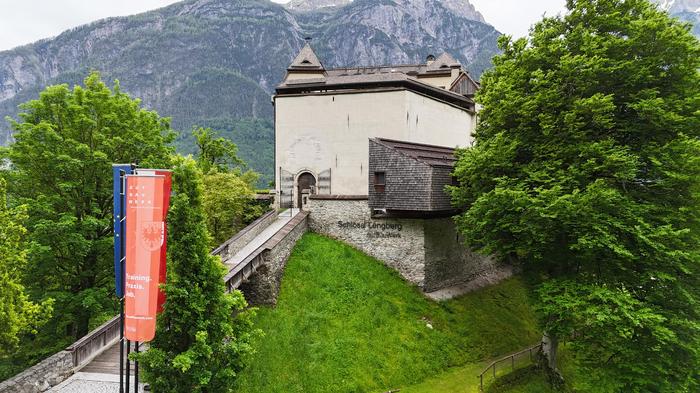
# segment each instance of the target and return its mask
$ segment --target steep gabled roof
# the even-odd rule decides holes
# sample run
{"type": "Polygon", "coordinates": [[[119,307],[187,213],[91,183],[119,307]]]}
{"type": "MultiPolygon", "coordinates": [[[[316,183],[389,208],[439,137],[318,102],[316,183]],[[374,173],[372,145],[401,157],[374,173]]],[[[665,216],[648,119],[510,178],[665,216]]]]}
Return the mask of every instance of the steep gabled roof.
{"type": "Polygon", "coordinates": [[[303,48],[288,68],[289,71],[296,70],[314,70],[323,71],[325,70],[322,64],[308,42],[307,42],[303,48]]]}
{"type": "Polygon", "coordinates": [[[430,64],[426,67],[428,72],[461,67],[461,63],[460,63],[453,57],[449,53],[444,52],[430,64]]]}

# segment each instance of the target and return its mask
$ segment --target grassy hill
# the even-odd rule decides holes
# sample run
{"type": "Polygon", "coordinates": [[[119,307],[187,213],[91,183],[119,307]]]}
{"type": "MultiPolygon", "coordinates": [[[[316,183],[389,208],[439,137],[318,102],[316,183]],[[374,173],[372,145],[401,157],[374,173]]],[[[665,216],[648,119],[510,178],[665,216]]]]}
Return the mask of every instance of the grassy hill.
{"type": "MultiPolygon", "coordinates": [[[[514,278],[492,287],[441,303],[432,302],[378,261],[342,243],[314,234],[306,234],[293,251],[288,263],[277,307],[259,309],[256,323],[266,335],[256,343],[257,353],[251,358],[251,364],[238,378],[238,391],[251,393],[278,392],[383,392],[398,388],[403,392],[477,392],[476,376],[488,359],[514,351],[537,342],[539,335],[534,316],[528,302],[526,287],[520,279],[514,278]]],[[[541,377],[531,372],[514,384],[492,391],[503,392],[544,392],[548,390],[520,390],[540,386],[541,377]]]]}

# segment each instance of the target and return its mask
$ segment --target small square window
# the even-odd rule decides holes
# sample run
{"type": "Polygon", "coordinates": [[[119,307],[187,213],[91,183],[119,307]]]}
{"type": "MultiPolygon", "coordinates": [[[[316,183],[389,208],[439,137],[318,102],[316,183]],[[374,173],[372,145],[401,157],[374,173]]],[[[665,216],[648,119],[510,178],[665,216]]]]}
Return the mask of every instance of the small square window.
{"type": "Polygon", "coordinates": [[[381,171],[383,172],[375,172],[374,175],[374,187],[376,192],[385,192],[386,178],[385,172],[381,171]]]}

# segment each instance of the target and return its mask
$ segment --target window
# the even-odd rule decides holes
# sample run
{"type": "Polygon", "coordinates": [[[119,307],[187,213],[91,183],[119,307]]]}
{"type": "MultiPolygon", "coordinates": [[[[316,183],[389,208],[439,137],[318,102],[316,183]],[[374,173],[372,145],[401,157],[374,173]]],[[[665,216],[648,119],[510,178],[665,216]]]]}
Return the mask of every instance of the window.
{"type": "Polygon", "coordinates": [[[386,178],[385,172],[381,171],[383,172],[375,172],[374,175],[374,187],[376,192],[385,192],[386,178]]]}

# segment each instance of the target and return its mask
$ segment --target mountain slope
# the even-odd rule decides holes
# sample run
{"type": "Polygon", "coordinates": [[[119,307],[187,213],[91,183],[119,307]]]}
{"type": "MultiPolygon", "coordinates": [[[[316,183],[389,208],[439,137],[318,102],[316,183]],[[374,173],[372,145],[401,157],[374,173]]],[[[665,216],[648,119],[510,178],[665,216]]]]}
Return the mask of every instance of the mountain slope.
{"type": "MultiPolygon", "coordinates": [[[[239,144],[241,155],[255,169],[266,174],[266,181],[271,180],[273,134],[270,95],[283,76],[287,66],[300,49],[306,36],[314,37],[313,43],[326,67],[421,62],[428,53],[450,52],[477,75],[488,65],[490,57],[497,52],[496,40],[499,33],[491,26],[482,22],[483,18],[467,0],[357,0],[352,2],[341,0],[338,7],[326,7],[331,0],[306,0],[304,11],[292,10],[266,0],[187,0],[156,10],[133,16],[106,19],[69,30],[56,37],[0,53],[0,118],[16,116],[18,104],[33,98],[48,84],[81,82],[90,70],[99,70],[107,80],[119,79],[121,89],[142,100],[145,105],[172,119],[174,128],[187,132],[194,125],[225,126],[224,133],[239,144]],[[252,132],[260,132],[263,138],[255,138],[252,132]]],[[[10,131],[7,122],[0,122],[0,144],[8,143],[10,131]]],[[[191,139],[184,135],[178,139],[181,150],[191,151],[191,139]]]]}
{"type": "Polygon", "coordinates": [[[691,23],[693,26],[693,34],[700,39],[700,0],[654,0],[659,4],[661,8],[668,11],[670,15],[677,17],[682,20],[691,23]]]}

